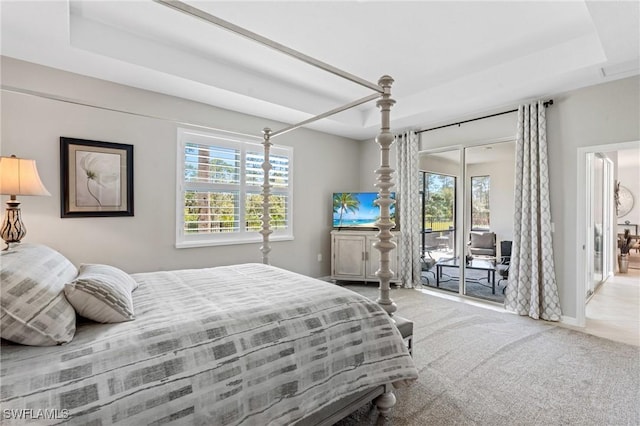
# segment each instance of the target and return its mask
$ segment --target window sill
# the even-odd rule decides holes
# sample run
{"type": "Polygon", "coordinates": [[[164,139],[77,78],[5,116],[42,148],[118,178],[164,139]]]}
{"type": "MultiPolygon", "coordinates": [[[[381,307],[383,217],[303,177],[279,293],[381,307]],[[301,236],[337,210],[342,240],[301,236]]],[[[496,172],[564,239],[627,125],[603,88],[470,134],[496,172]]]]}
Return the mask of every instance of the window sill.
{"type": "MultiPolygon", "coordinates": [[[[204,240],[189,240],[176,242],[175,247],[179,249],[186,248],[192,248],[214,246],[225,246],[245,244],[263,243],[262,235],[258,236],[251,236],[243,238],[212,239],[204,240]]],[[[269,239],[270,242],[285,241],[289,241],[294,240],[294,235],[271,235],[269,239]]]]}

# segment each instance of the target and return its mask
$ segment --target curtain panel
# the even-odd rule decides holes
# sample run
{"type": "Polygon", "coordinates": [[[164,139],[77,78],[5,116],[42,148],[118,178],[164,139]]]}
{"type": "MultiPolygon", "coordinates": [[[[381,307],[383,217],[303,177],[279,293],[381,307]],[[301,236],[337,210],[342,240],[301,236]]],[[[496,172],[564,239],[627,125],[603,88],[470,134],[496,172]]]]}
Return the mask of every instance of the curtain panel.
{"type": "Polygon", "coordinates": [[[415,132],[411,131],[396,136],[397,146],[398,194],[399,208],[395,210],[399,215],[402,237],[399,242],[398,246],[401,262],[398,266],[400,279],[405,287],[410,288],[417,286],[421,282],[420,255],[420,204],[418,198],[419,161],[418,156],[419,146],[419,137],[415,132]]]}
{"type": "Polygon", "coordinates": [[[556,282],[551,229],[545,108],[541,100],[536,103],[519,107],[516,146],[516,166],[514,232],[512,252],[507,287],[505,293],[505,308],[521,315],[527,315],[535,319],[558,321],[562,318],[556,282]]]}

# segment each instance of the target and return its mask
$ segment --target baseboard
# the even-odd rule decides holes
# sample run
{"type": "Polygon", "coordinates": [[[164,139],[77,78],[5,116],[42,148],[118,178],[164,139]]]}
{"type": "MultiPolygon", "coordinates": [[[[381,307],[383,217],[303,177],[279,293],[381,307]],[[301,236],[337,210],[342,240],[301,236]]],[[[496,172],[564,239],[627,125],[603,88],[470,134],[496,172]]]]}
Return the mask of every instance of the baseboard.
{"type": "Polygon", "coordinates": [[[579,324],[577,318],[563,315],[562,314],[560,323],[567,325],[575,327],[584,327],[579,324]]]}
{"type": "MultiPolygon", "coordinates": [[[[424,287],[417,290],[430,295],[450,300],[468,304],[475,306],[493,310],[495,311],[508,313],[516,315],[515,313],[505,309],[503,305],[485,301],[477,301],[479,300],[457,295],[444,294],[441,292],[429,289],[424,287]]],[[[582,328],[585,326],[579,324],[577,318],[562,315],[560,322],[561,324],[573,327],[582,328]]]]}

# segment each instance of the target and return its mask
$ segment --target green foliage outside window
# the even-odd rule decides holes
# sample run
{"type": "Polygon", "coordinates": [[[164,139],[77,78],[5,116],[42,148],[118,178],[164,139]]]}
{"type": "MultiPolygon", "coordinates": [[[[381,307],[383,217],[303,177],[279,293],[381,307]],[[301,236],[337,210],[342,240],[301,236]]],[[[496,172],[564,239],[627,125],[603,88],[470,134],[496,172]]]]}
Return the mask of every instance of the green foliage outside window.
{"type": "Polygon", "coordinates": [[[455,177],[432,173],[424,173],[425,185],[425,220],[424,227],[433,231],[437,231],[448,230],[454,228],[455,185],[455,177]]]}
{"type": "MultiPolygon", "coordinates": [[[[193,189],[185,191],[184,208],[184,231],[188,234],[240,232],[240,203],[239,190],[199,190],[193,189]]],[[[237,149],[187,144],[185,148],[185,166],[184,173],[186,182],[209,184],[225,184],[238,187],[240,180],[240,153],[237,149]]],[[[245,200],[245,231],[259,231],[262,227],[262,195],[258,193],[247,193],[245,200]]],[[[287,195],[271,194],[270,201],[271,230],[287,229],[287,195]]],[[[272,155],[271,160],[273,167],[270,173],[270,182],[274,189],[287,188],[289,160],[286,156],[272,155]]],[[[261,172],[262,154],[251,152],[247,159],[247,184],[259,190],[263,180],[261,172]]]]}
{"type": "Polygon", "coordinates": [[[237,193],[220,193],[188,191],[185,194],[184,220],[186,233],[205,233],[238,232],[237,193]]]}
{"type": "MultiPolygon", "coordinates": [[[[247,231],[258,231],[262,229],[262,221],[261,219],[263,210],[262,201],[263,203],[263,198],[261,194],[249,194],[247,196],[246,213],[247,231]]],[[[272,194],[270,198],[270,215],[271,217],[270,228],[274,230],[282,229],[286,229],[286,197],[282,195],[276,195],[272,194]]]]}
{"type": "Polygon", "coordinates": [[[475,176],[471,178],[471,230],[490,230],[490,176],[475,176]]]}

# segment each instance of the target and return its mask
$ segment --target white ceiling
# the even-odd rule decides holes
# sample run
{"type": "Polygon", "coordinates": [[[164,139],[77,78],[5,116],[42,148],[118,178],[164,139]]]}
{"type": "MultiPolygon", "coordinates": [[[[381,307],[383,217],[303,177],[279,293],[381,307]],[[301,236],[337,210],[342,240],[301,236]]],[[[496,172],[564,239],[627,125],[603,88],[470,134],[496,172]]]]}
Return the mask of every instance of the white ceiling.
{"type": "MultiPolygon", "coordinates": [[[[385,73],[396,79],[391,93],[398,103],[392,109],[392,130],[430,127],[514,106],[523,101],[549,97],[562,92],[640,73],[640,2],[526,1],[515,2],[347,1],[286,2],[282,1],[237,2],[190,1],[186,3],[374,83],[385,73]]],[[[372,91],[152,1],[1,1],[1,53],[6,56],[293,124],[373,93],[372,91]]],[[[329,133],[360,139],[376,136],[380,117],[374,102],[369,103],[308,126],[329,133]]]]}

